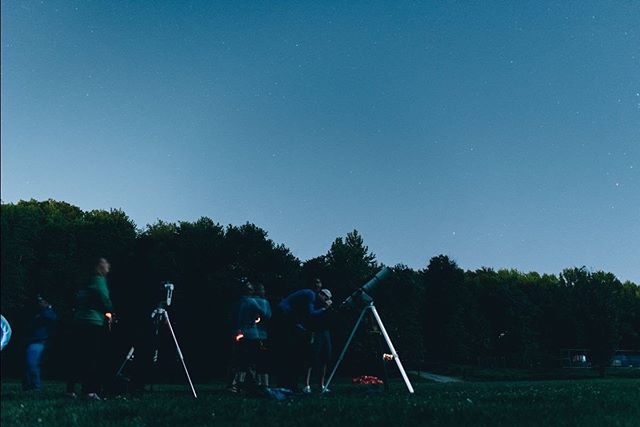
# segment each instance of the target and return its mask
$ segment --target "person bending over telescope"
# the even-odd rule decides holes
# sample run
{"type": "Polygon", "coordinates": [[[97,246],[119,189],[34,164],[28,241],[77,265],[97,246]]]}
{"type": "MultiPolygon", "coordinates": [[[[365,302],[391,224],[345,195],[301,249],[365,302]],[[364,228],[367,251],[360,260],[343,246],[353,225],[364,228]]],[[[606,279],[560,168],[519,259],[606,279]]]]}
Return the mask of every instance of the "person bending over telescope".
{"type": "Polygon", "coordinates": [[[305,361],[303,355],[308,348],[310,340],[310,325],[321,324],[326,316],[331,305],[331,292],[327,289],[320,289],[316,291],[309,289],[302,289],[291,294],[285,298],[278,304],[273,317],[273,339],[275,355],[275,362],[279,385],[297,392],[302,391],[297,382],[303,373],[305,361]]]}
{"type": "MultiPolygon", "coordinates": [[[[307,362],[306,384],[303,390],[304,393],[312,393],[311,380],[312,370],[319,371],[320,377],[320,389],[326,392],[331,391],[325,388],[325,379],[327,367],[332,357],[332,344],[331,333],[329,329],[327,320],[326,320],[314,325],[313,331],[310,342],[309,355],[307,362]]],[[[322,289],[322,283],[320,279],[316,278],[313,285],[317,293],[322,289]]]]}

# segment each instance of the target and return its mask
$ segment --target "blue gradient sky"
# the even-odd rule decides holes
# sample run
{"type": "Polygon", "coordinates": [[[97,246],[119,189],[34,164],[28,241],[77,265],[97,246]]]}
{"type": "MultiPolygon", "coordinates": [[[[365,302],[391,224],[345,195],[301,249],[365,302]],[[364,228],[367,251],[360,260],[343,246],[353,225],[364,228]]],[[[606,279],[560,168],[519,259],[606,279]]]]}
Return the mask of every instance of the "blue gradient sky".
{"type": "Polygon", "coordinates": [[[2,1],[2,201],[36,198],[65,200],[86,209],[118,207],[124,209],[140,227],[159,219],[174,221],[208,216],[224,224],[254,221],[303,260],[326,252],[334,238],[357,227],[381,262],[424,267],[431,256],[448,253],[464,268],[505,267],[556,273],[568,266],[610,270],[622,278],[640,282],[640,2],[482,2],[212,2],[2,1]]]}

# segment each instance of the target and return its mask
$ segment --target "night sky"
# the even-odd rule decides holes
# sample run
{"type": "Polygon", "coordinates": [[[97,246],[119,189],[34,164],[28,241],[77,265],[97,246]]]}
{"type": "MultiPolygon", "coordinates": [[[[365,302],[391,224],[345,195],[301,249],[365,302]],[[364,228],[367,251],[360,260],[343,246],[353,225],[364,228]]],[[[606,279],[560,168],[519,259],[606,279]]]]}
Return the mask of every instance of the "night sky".
{"type": "Polygon", "coordinates": [[[29,198],[63,200],[85,209],[123,208],[140,228],[158,219],[178,221],[208,216],[223,224],[256,223],[303,260],[325,253],[335,238],[357,228],[381,262],[423,268],[434,254],[447,253],[464,268],[493,267],[556,273],[569,266],[612,271],[622,279],[640,280],[640,1],[490,2],[344,2],[32,1],[2,1],[2,200],[7,203],[29,198]]]}

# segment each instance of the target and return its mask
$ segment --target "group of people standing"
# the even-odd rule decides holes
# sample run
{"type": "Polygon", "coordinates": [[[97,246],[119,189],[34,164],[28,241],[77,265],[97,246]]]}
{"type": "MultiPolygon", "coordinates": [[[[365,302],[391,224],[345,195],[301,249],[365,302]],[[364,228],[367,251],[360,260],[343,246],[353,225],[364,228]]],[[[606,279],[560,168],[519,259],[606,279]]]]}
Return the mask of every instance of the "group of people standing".
{"type": "MultiPolygon", "coordinates": [[[[75,307],[68,341],[70,345],[67,355],[69,361],[68,368],[67,394],[71,397],[77,397],[75,388],[79,382],[82,387],[82,392],[88,399],[100,400],[98,393],[101,383],[101,372],[99,366],[106,334],[105,327],[111,320],[111,302],[106,277],[110,270],[110,263],[104,258],[99,258],[91,277],[76,294],[75,307]]],[[[35,312],[24,330],[20,340],[24,345],[24,361],[23,390],[28,391],[38,391],[42,389],[41,370],[42,360],[56,328],[58,316],[46,297],[40,294],[34,300],[35,312]]],[[[12,333],[8,321],[2,316],[2,332],[1,346],[2,350],[8,343],[12,333]]]]}
{"type": "MultiPolygon", "coordinates": [[[[310,288],[296,291],[279,301],[273,309],[265,294],[265,286],[243,279],[240,283],[241,296],[233,305],[230,313],[232,350],[231,373],[228,389],[234,392],[244,391],[249,386],[270,387],[270,375],[275,375],[278,386],[297,392],[311,393],[312,371],[320,371],[320,388],[325,391],[325,377],[327,366],[331,358],[331,335],[329,331],[332,296],[319,279],[315,279],[310,288]],[[304,378],[306,382],[303,387],[299,381],[304,378]]],[[[99,391],[103,379],[100,367],[108,325],[113,321],[112,305],[106,279],[111,267],[106,258],[99,258],[95,264],[91,278],[77,291],[69,341],[72,346],[68,351],[69,368],[66,393],[70,397],[77,398],[76,387],[79,382],[82,387],[82,393],[87,399],[100,400],[99,391]]],[[[58,318],[57,314],[44,296],[38,295],[35,301],[37,311],[24,333],[25,353],[24,390],[39,390],[42,386],[40,373],[42,358],[58,318]]],[[[8,343],[11,333],[9,323],[2,316],[2,348],[8,343]]]]}
{"type": "Polygon", "coordinates": [[[240,392],[251,386],[269,386],[270,373],[275,375],[278,386],[297,392],[311,393],[311,377],[314,369],[320,371],[320,389],[325,391],[325,378],[327,366],[331,357],[331,335],[329,330],[331,299],[331,292],[322,286],[320,279],[315,279],[312,288],[299,290],[282,299],[273,310],[265,295],[264,286],[260,284],[255,285],[245,279],[241,284],[241,296],[233,306],[230,314],[231,324],[232,357],[231,362],[231,380],[227,389],[232,392],[240,392]],[[301,388],[299,381],[303,376],[306,381],[305,386],[301,388]]]}

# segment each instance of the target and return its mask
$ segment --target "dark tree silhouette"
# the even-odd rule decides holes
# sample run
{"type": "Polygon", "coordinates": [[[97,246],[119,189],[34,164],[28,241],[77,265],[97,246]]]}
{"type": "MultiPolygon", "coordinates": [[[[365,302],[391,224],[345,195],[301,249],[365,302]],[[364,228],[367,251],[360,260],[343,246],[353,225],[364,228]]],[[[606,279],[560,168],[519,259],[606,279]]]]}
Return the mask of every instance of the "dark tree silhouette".
{"type": "MultiPolygon", "coordinates": [[[[270,240],[266,231],[253,224],[222,226],[206,216],[194,222],[157,222],[139,230],[122,210],[99,210],[86,212],[65,202],[33,200],[1,205],[1,310],[14,326],[14,341],[2,354],[3,375],[17,374],[21,354],[20,335],[30,314],[30,297],[44,291],[60,315],[62,331],[70,318],[75,290],[86,279],[97,256],[107,257],[114,265],[108,281],[120,323],[112,334],[114,354],[123,354],[130,345],[149,338],[150,313],[163,297],[162,282],[169,280],[176,285],[171,315],[193,375],[200,380],[224,373],[229,332],[226,321],[230,303],[237,294],[240,277],[264,284],[273,304],[293,290],[308,286],[318,276],[333,293],[336,305],[372,277],[381,266],[356,230],[336,239],[327,253],[301,263],[286,247],[270,240]]],[[[616,348],[640,349],[640,288],[632,282],[621,283],[613,274],[577,268],[566,269],[558,276],[486,268],[464,272],[451,258],[443,255],[433,257],[425,270],[416,271],[402,265],[395,266],[393,277],[375,291],[376,304],[407,366],[460,364],[482,364],[519,367],[557,367],[562,348],[588,348],[592,363],[603,372],[616,348]]],[[[358,335],[342,372],[364,373],[379,372],[380,346],[374,326],[369,324],[358,335]]],[[[347,311],[336,315],[334,333],[336,350],[340,348],[355,321],[356,311],[347,311]]],[[[65,356],[64,341],[57,339],[49,360],[51,366],[60,366],[65,356]]],[[[171,347],[165,355],[166,378],[181,375],[171,347]]]]}

